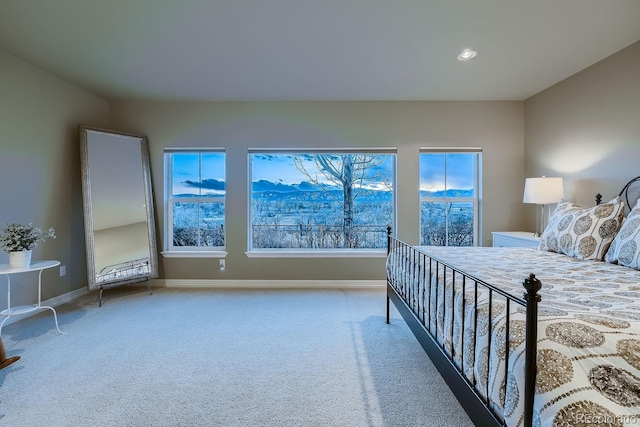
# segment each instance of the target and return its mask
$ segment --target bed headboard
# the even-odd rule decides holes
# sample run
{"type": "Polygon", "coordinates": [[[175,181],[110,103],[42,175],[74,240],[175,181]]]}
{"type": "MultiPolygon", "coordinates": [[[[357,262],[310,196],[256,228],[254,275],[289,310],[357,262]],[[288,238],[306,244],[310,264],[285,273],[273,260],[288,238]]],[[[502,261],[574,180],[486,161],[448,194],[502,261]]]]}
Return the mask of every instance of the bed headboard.
{"type": "Polygon", "coordinates": [[[619,197],[622,197],[623,195],[628,207],[630,210],[634,207],[635,203],[640,197],[640,189],[636,195],[630,198],[629,191],[634,183],[640,182],[640,175],[628,181],[619,193],[619,197]],[[633,204],[632,205],[631,200],[633,200],[633,204]]]}
{"type": "MultiPolygon", "coordinates": [[[[637,182],[640,183],[640,176],[637,176],[626,183],[618,195],[618,197],[623,197],[624,193],[624,200],[625,200],[629,210],[633,209],[634,206],[638,199],[640,199],[640,188],[637,192],[637,194],[631,196],[629,195],[632,185],[637,182]]],[[[596,205],[600,205],[602,201],[602,196],[599,192],[595,197],[596,205]]]]}

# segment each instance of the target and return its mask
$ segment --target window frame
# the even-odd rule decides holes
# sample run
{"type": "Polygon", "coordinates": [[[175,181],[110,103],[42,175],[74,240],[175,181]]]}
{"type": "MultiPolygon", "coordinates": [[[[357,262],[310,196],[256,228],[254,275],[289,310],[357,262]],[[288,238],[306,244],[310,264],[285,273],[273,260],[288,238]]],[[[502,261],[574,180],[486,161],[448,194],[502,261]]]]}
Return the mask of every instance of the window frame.
{"type": "Polygon", "coordinates": [[[323,154],[375,154],[390,155],[392,164],[391,176],[393,189],[392,194],[392,216],[391,221],[392,231],[395,235],[397,219],[397,147],[352,148],[338,147],[327,148],[249,148],[247,152],[247,171],[248,175],[247,204],[247,250],[244,254],[250,258],[347,258],[351,257],[366,258],[379,258],[386,257],[386,244],[381,248],[329,248],[325,249],[313,248],[253,248],[253,177],[252,156],[262,154],[266,155],[323,154]]]}
{"type": "MultiPolygon", "coordinates": [[[[226,249],[227,240],[226,213],[227,194],[225,189],[224,197],[220,198],[219,196],[214,197],[206,196],[192,197],[188,198],[188,202],[201,203],[223,203],[225,213],[223,222],[224,242],[224,246],[173,246],[173,211],[172,207],[176,203],[184,202],[186,198],[177,198],[173,196],[173,154],[196,154],[198,155],[219,153],[224,155],[225,170],[224,178],[226,187],[227,152],[225,148],[218,147],[214,148],[191,147],[187,148],[177,147],[165,147],[163,152],[164,172],[165,177],[164,184],[164,242],[162,256],[170,258],[186,258],[191,257],[224,258],[228,253],[226,249]]],[[[201,166],[201,156],[199,159],[199,169],[201,166]]]]}
{"type": "MultiPolygon", "coordinates": [[[[480,240],[480,229],[481,179],[482,147],[420,147],[418,168],[420,175],[422,170],[421,157],[422,154],[441,154],[445,155],[444,169],[445,185],[444,197],[422,197],[420,188],[418,193],[419,197],[420,221],[419,225],[420,235],[419,240],[421,245],[423,245],[422,238],[422,203],[471,203],[473,207],[473,246],[479,246],[480,240]],[[446,154],[474,154],[474,197],[447,197],[447,190],[450,189],[446,186],[447,172],[447,163],[446,154]]],[[[449,218],[447,217],[445,221],[445,237],[448,247],[449,233],[449,218]]]]}

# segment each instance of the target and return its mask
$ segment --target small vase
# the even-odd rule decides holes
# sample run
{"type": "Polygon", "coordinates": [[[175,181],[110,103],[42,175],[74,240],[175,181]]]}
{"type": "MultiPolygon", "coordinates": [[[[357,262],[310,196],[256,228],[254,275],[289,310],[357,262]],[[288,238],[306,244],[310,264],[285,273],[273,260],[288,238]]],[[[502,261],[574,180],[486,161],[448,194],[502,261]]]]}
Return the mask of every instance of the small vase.
{"type": "Polygon", "coordinates": [[[20,251],[9,252],[9,263],[11,268],[25,268],[29,266],[31,262],[32,250],[24,250],[20,251]]]}

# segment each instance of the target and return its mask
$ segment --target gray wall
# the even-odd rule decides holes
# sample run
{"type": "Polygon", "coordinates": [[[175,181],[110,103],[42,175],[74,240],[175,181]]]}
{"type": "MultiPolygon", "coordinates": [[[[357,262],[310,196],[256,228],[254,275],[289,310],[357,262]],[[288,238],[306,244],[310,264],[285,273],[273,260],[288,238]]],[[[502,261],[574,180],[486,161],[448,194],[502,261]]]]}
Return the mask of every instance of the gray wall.
{"type": "MultiPolygon", "coordinates": [[[[565,198],[585,206],[592,206],[595,193],[601,193],[606,200],[612,199],[631,178],[640,175],[640,41],[539,93],[525,101],[525,168],[527,176],[563,176],[565,184],[565,198]]],[[[535,222],[535,210],[531,207],[526,207],[526,225],[533,229],[535,222]]]]}
{"type": "MultiPolygon", "coordinates": [[[[11,221],[32,222],[43,227],[54,226],[59,238],[42,243],[34,253],[34,259],[57,258],[67,265],[68,276],[60,278],[57,271],[46,273],[43,299],[54,297],[86,286],[77,125],[82,124],[144,134],[149,137],[159,225],[163,224],[163,146],[226,147],[228,155],[228,258],[225,273],[219,272],[215,259],[161,259],[161,277],[181,279],[379,279],[385,277],[381,259],[249,259],[245,256],[247,229],[247,147],[323,147],[398,146],[398,202],[399,237],[416,244],[419,222],[417,153],[420,146],[483,146],[482,243],[489,245],[491,230],[534,229],[534,208],[521,204],[524,176],[557,175],[565,177],[567,198],[588,205],[597,191],[610,199],[629,178],[640,174],[636,161],[640,156],[640,43],[635,44],[523,102],[263,102],[247,103],[113,102],[109,103],[0,51],[0,177],[0,188],[4,202],[0,211],[0,225],[11,221]]],[[[33,302],[34,295],[31,287],[15,286],[15,303],[33,302]]],[[[31,278],[16,278],[16,284],[35,281],[31,278]]],[[[0,307],[6,304],[4,290],[0,294],[0,307]]],[[[7,255],[0,251],[0,262],[7,262],[7,255]]]]}
{"type": "MultiPolygon", "coordinates": [[[[57,259],[67,266],[67,276],[59,277],[59,269],[45,271],[43,275],[42,298],[45,300],[86,286],[86,278],[78,132],[79,123],[105,127],[108,123],[108,102],[97,97],[0,51],[0,193],[3,197],[0,212],[0,227],[9,222],[31,222],[42,228],[55,227],[57,239],[48,239],[34,250],[33,259],[57,259]]],[[[12,282],[12,305],[35,302],[37,295],[37,274],[14,276],[12,282]]],[[[0,280],[0,307],[6,307],[6,282],[4,276],[0,280]]],[[[8,255],[0,250],[0,263],[8,263],[8,255]]]]}
{"type": "Polygon", "coordinates": [[[219,271],[217,260],[161,258],[161,277],[169,279],[307,279],[321,280],[342,279],[384,279],[384,261],[380,259],[249,259],[243,254],[247,249],[247,190],[248,186],[247,149],[258,147],[296,148],[305,147],[398,147],[398,236],[412,243],[418,243],[419,228],[418,171],[418,154],[420,146],[483,146],[483,175],[482,216],[483,244],[490,244],[490,231],[522,228],[522,194],[524,178],[523,102],[210,102],[110,102],[110,124],[113,129],[147,135],[149,140],[159,229],[162,235],[164,194],[163,151],[164,146],[205,147],[224,147],[227,151],[227,248],[229,252],[224,273],[219,271]]]}

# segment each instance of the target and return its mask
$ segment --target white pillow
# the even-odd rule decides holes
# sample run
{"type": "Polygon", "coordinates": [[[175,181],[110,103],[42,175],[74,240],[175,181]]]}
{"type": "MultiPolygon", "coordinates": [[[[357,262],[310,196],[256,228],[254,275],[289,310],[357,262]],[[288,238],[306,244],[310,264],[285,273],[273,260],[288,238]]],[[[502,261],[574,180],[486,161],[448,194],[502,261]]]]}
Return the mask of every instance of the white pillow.
{"type": "Polygon", "coordinates": [[[605,257],[605,261],[629,267],[640,270],[640,198],[635,206],[628,215],[621,228],[612,243],[605,257]]]}
{"type": "Polygon", "coordinates": [[[583,208],[567,201],[563,200],[559,203],[541,237],[540,250],[557,252],[583,260],[597,260],[602,261],[621,225],[624,213],[624,205],[618,197],[608,202],[589,208],[583,208]]]}

